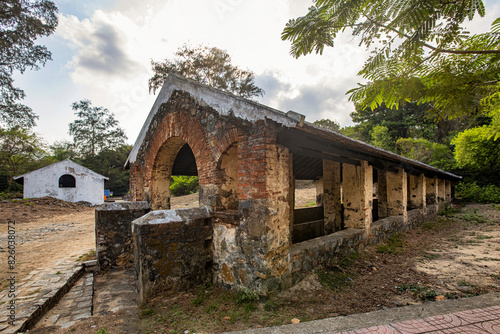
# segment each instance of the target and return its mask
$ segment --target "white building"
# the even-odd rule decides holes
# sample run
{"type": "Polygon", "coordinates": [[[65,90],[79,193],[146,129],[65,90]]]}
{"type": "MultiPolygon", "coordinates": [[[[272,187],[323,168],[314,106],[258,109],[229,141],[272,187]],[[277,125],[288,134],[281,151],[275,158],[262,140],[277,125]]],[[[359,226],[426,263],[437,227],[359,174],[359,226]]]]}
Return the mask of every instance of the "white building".
{"type": "Polygon", "coordinates": [[[104,181],[108,178],[99,174],[68,159],[67,159],[39,169],[13,178],[24,185],[23,194],[24,198],[36,198],[48,196],[71,202],[85,201],[94,204],[102,204],[104,201],[104,181]]]}

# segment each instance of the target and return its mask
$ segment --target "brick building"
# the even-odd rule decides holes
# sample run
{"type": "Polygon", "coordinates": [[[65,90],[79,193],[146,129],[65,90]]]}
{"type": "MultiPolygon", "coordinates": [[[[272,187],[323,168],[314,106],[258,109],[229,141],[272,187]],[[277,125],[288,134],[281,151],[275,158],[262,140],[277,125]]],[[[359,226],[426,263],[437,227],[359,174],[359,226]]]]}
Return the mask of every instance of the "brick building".
{"type": "Polygon", "coordinates": [[[150,284],[169,280],[168,276],[185,275],[189,264],[202,258],[204,262],[191,266],[198,276],[202,272],[216,283],[236,288],[250,288],[262,294],[289,287],[319,265],[330,263],[350,252],[359,250],[370,242],[377,242],[394,232],[406,229],[437,211],[439,205],[451,200],[453,183],[460,177],[305,122],[305,117],[292,111],[285,113],[191,81],[170,73],[146,121],[125,165],[131,170],[130,189],[133,201],[147,201],[154,211],[132,223],[136,256],[136,272],[146,298],[150,284]],[[170,209],[170,175],[198,175],[200,184],[199,199],[201,208],[190,217],[189,210],[156,211],[170,209]],[[316,180],[318,207],[301,209],[294,209],[295,179],[316,180]],[[178,271],[171,269],[181,262],[185,269],[178,271]],[[194,248],[198,247],[195,254],[188,255],[194,248]],[[192,243],[179,243],[190,239],[192,243]]]}

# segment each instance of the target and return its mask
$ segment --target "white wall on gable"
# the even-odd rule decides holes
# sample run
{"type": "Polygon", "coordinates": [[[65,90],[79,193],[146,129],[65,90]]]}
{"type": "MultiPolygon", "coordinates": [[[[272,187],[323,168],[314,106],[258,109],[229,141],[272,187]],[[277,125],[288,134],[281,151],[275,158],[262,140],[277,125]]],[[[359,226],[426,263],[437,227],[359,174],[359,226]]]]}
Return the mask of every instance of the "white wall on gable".
{"type": "Polygon", "coordinates": [[[24,176],[24,198],[33,198],[49,196],[63,200],[72,202],[85,201],[96,205],[104,203],[104,179],[92,173],[80,166],[69,161],[62,161],[64,162],[54,164],[28,174],[24,176]],[[59,178],[65,174],[73,175],[76,181],[76,188],[59,188],[59,178]]]}

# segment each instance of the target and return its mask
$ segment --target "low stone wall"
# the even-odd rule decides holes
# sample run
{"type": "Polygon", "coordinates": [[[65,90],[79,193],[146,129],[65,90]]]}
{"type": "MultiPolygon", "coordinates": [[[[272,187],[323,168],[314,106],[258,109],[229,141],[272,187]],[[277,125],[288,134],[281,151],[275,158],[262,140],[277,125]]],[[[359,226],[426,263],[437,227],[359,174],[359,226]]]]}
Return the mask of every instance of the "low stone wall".
{"type": "Polygon", "coordinates": [[[363,229],[347,229],[325,236],[305,241],[298,244],[294,244],[290,249],[290,256],[292,268],[292,280],[294,284],[306,277],[310,273],[317,269],[319,265],[328,266],[336,264],[341,259],[354,252],[358,252],[363,249],[367,241],[366,231],[363,229]]]}
{"type": "Polygon", "coordinates": [[[290,250],[291,265],[293,284],[297,283],[319,267],[323,265],[327,267],[338,263],[339,260],[354,252],[358,252],[365,248],[367,244],[374,244],[382,242],[388,238],[393,234],[407,230],[429,218],[436,216],[438,209],[438,205],[431,205],[424,209],[415,209],[408,212],[407,221],[401,216],[394,216],[381,219],[372,223],[370,229],[370,235],[367,235],[366,230],[362,229],[348,229],[337,232],[321,237],[305,241],[297,244],[293,244],[290,250]]]}
{"type": "Polygon", "coordinates": [[[106,203],[101,205],[96,208],[95,217],[95,226],[96,248],[98,263],[101,270],[109,269],[117,267],[133,267],[133,253],[131,225],[132,221],[144,215],[150,211],[150,205],[146,202],[114,202],[112,203],[106,203]]]}
{"type": "Polygon", "coordinates": [[[150,296],[159,285],[167,285],[179,288],[185,288],[211,280],[212,255],[212,237],[211,216],[207,208],[191,208],[187,209],[166,210],[154,211],[134,221],[132,225],[132,231],[133,237],[136,281],[138,285],[138,298],[140,305],[150,296]]]}

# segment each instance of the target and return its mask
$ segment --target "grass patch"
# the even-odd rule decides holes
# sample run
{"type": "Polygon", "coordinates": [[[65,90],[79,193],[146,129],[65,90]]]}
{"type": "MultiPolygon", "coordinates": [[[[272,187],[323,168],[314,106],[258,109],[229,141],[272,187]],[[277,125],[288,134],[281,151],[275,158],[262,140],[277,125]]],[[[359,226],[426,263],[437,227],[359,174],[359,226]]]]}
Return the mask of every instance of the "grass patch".
{"type": "Polygon", "coordinates": [[[404,247],[404,245],[401,233],[396,233],[389,237],[386,242],[382,245],[378,245],[376,249],[378,253],[396,253],[401,251],[404,247]]]}
{"type": "Polygon", "coordinates": [[[470,283],[464,279],[462,279],[457,281],[457,285],[463,287],[478,287],[474,284],[470,283]]]}
{"type": "Polygon", "coordinates": [[[426,258],[431,259],[437,259],[441,256],[440,255],[432,253],[425,253],[422,255],[426,258]]]}
{"type": "Polygon", "coordinates": [[[440,215],[445,216],[449,218],[454,217],[455,214],[461,212],[461,210],[460,208],[456,208],[452,206],[448,203],[445,203],[444,208],[437,213],[440,215]]]}
{"type": "Polygon", "coordinates": [[[323,286],[327,287],[332,290],[336,291],[352,285],[354,281],[355,274],[348,272],[333,270],[325,271],[327,270],[319,270],[317,274],[319,281],[323,286]]]}
{"type": "Polygon", "coordinates": [[[481,240],[493,239],[495,237],[491,236],[481,235],[480,236],[476,236],[476,239],[481,240]]]}
{"type": "Polygon", "coordinates": [[[435,301],[437,294],[438,296],[437,292],[426,286],[420,286],[416,284],[402,284],[397,287],[399,291],[403,292],[407,291],[411,291],[412,292],[414,297],[419,299],[423,301],[435,301]]]}
{"type": "Polygon", "coordinates": [[[88,252],[78,257],[78,261],[82,261],[83,262],[96,259],[96,251],[93,249],[88,252]]]}

